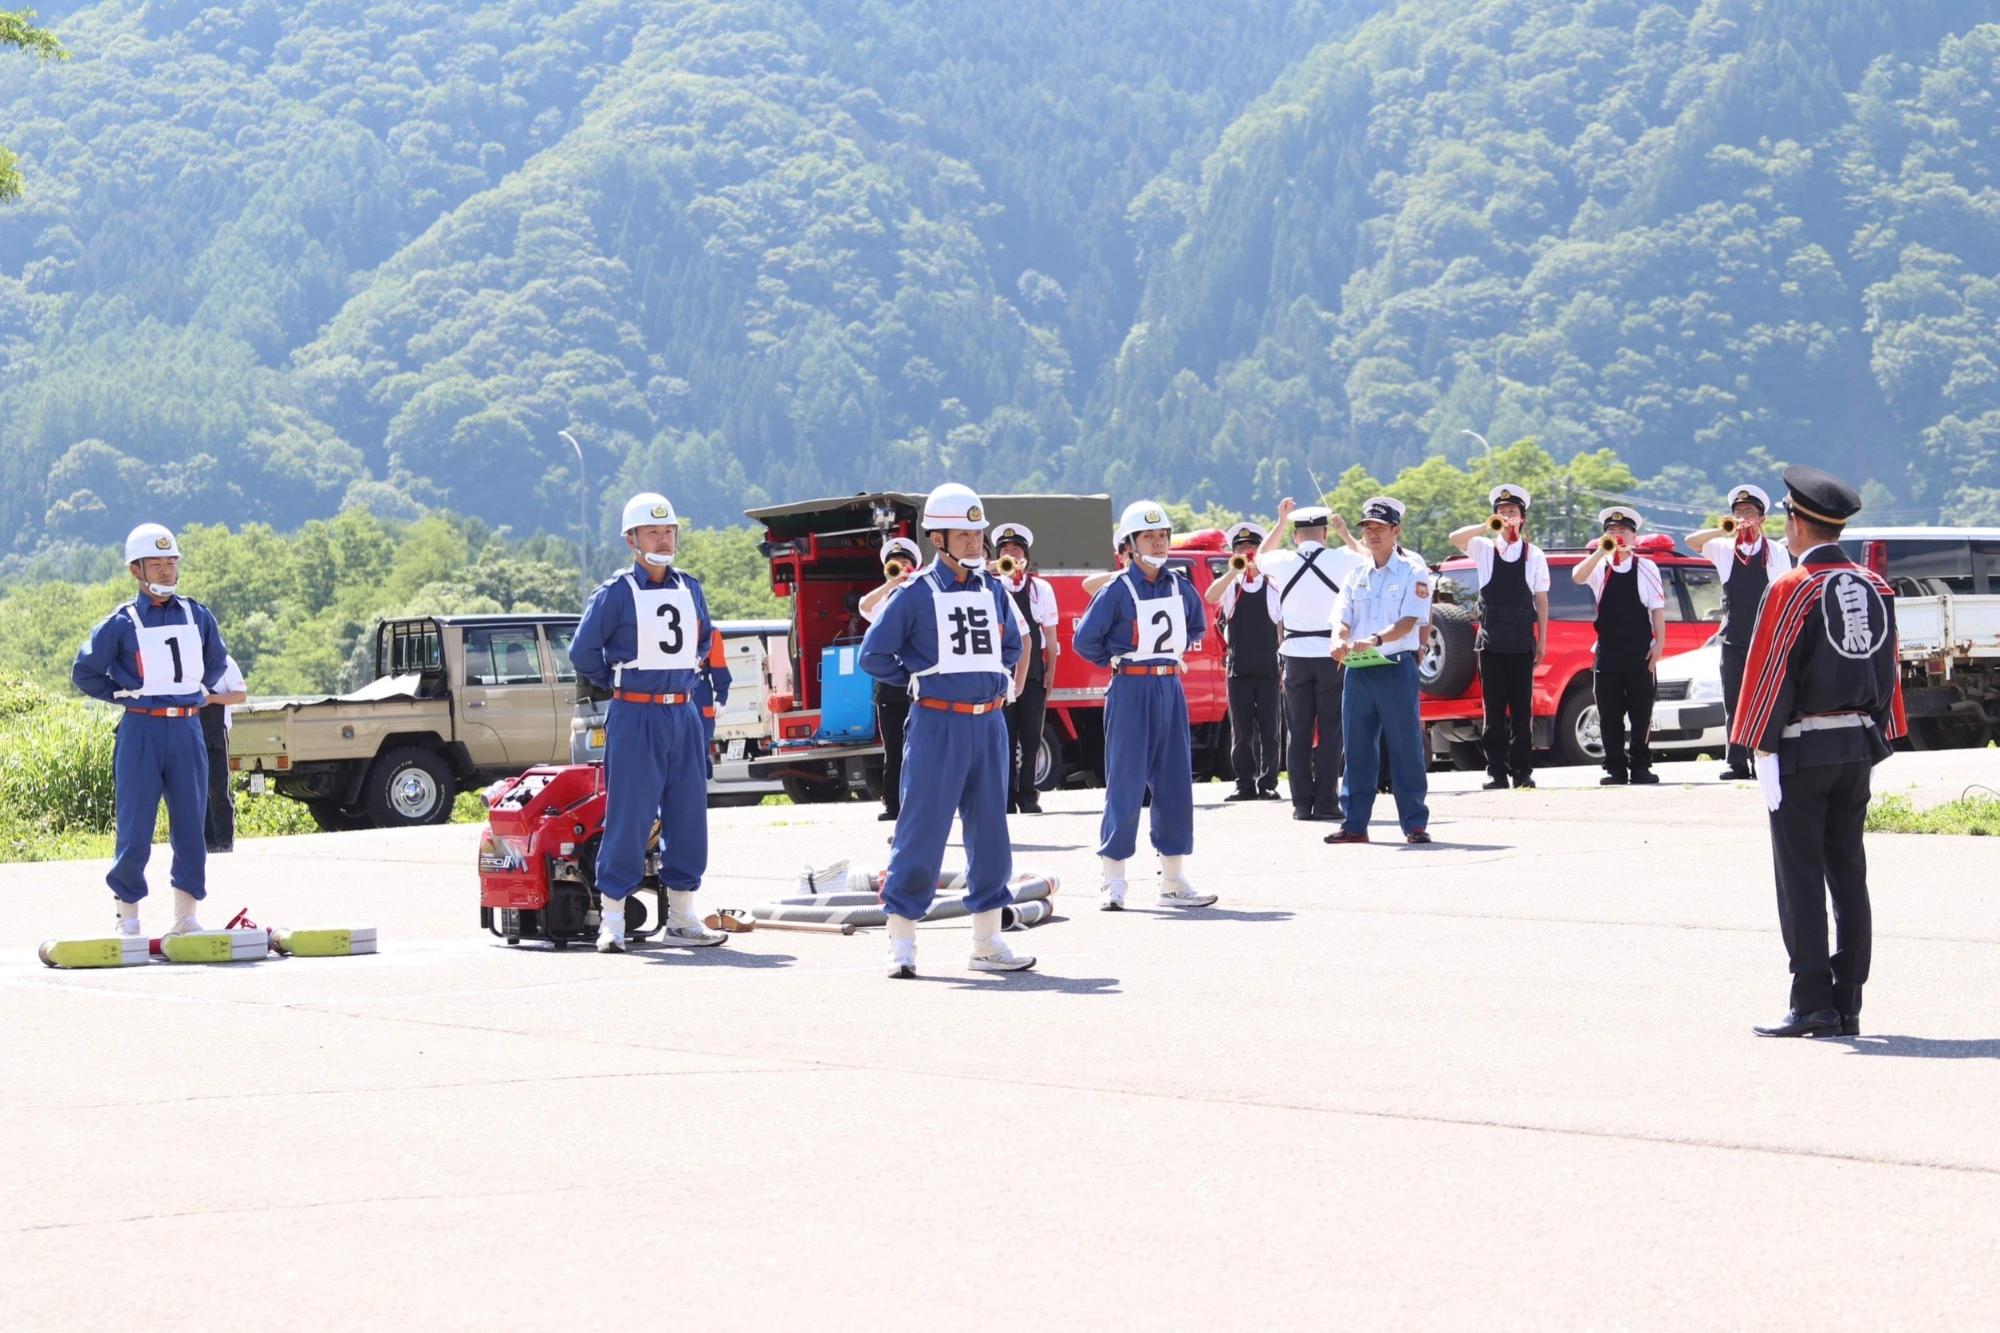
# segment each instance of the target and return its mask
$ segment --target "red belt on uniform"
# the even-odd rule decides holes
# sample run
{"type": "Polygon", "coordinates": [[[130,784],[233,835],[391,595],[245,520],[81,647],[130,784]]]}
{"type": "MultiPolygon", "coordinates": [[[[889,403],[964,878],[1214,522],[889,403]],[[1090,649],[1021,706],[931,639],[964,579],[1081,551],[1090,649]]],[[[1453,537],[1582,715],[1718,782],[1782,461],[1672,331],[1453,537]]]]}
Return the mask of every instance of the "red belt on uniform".
{"type": "Polygon", "coordinates": [[[959,702],[920,697],[914,701],[916,706],[928,709],[968,715],[980,715],[996,711],[1004,707],[1006,701],[1003,695],[984,702],[959,702]]]}
{"type": "Polygon", "coordinates": [[[1116,668],[1116,674],[1131,676],[1169,676],[1181,674],[1182,668],[1179,664],[1154,664],[1152,665],[1121,665],[1116,668]]]}
{"type": "Polygon", "coordinates": [[[180,717],[195,717],[202,710],[198,707],[181,707],[149,708],[128,706],[125,710],[127,713],[153,717],[175,718],[180,717]]]}
{"type": "Polygon", "coordinates": [[[688,703],[692,697],[687,693],[650,694],[624,691],[613,691],[612,696],[614,700],[631,703],[663,705],[678,705],[688,703]]]}

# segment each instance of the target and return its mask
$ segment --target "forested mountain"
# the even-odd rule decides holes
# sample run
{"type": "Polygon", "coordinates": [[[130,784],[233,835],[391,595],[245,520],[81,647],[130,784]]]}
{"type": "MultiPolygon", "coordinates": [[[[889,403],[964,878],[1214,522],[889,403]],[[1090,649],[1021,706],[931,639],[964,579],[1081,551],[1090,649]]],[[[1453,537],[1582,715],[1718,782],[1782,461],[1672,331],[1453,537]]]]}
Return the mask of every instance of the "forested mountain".
{"type": "Polygon", "coordinates": [[[392,518],[444,507],[525,531],[572,531],[577,478],[558,428],[576,433],[604,509],[637,485],[666,487],[696,523],[732,522],[747,502],[956,476],[987,488],[1108,488],[1257,510],[1359,463],[1384,476],[1433,453],[1466,454],[1462,429],[1537,438],[1559,457],[1610,446],[1655,487],[1694,499],[1745,469],[1813,458],[1877,482],[1899,507],[1966,519],[2000,516],[2000,0],[1230,0],[1009,0],[507,0],[499,2],[108,0],[42,12],[75,58],[59,66],[0,56],[0,143],[19,154],[26,192],[0,219],[0,550],[108,539],[142,511],[174,521],[297,523],[358,505],[392,518]]]}

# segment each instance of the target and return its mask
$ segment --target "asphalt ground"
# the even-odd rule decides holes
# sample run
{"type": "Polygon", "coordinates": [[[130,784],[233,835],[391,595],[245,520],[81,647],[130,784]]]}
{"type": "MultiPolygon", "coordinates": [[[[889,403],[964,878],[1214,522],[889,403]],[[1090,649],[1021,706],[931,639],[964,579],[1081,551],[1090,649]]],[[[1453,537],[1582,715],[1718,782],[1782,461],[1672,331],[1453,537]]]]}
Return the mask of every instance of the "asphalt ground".
{"type": "MultiPolygon", "coordinates": [[[[1550,771],[1538,792],[1481,793],[1478,773],[1433,777],[1433,846],[1328,847],[1281,802],[1223,805],[1224,785],[1199,787],[1193,881],[1224,896],[1209,912],[1154,912],[1150,852],[1133,860],[1133,912],[1094,910],[1096,792],[1062,792],[1015,825],[1016,868],[1060,875],[1062,920],[1008,938],[1042,960],[1029,975],[969,974],[963,920],[922,930],[919,982],[886,980],[883,937],[755,933],[712,951],[657,949],[620,957],[504,945],[476,930],[475,827],[254,840],[212,863],[210,925],[244,905],[263,923],[376,925],[383,952],[363,958],[57,973],[34,961],[39,939],[97,933],[110,913],[101,862],[1,866],[0,1249],[8,1328],[300,1328],[917,1327],[1904,1328],[1992,1326],[2000,1312],[2000,858],[1982,838],[1870,837],[1877,956],[1860,1039],[1766,1042],[1748,1031],[1784,1009],[1786,976],[1757,789],[1721,784],[1714,762],[1663,767],[1670,786],[1598,790],[1594,771],[1550,771]]],[[[873,806],[717,810],[706,906],[744,906],[790,888],[800,865],[887,857],[873,806]]],[[[1931,802],[2000,778],[2000,754],[1899,755],[1877,771],[1877,789],[1931,802]]],[[[164,847],[146,924],[166,924],[164,847]]]]}

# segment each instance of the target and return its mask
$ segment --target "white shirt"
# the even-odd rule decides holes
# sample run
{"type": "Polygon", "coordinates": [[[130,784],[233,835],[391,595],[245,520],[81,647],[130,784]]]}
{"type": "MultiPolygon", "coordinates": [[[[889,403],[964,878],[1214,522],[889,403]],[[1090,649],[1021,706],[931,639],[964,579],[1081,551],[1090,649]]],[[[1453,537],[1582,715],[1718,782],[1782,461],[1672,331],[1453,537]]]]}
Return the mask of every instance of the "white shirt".
{"type": "Polygon", "coordinates": [[[1431,575],[1426,565],[1408,553],[1393,554],[1378,567],[1370,560],[1344,581],[1329,620],[1333,627],[1348,626],[1351,643],[1389,630],[1404,617],[1415,617],[1416,627],[1402,637],[1386,639],[1379,648],[1384,655],[1415,651],[1430,614],[1431,575]]]}
{"type": "MultiPolygon", "coordinates": [[[[865,623],[872,624],[877,621],[889,605],[912,583],[929,575],[934,566],[927,566],[913,573],[873,605],[858,608],[865,623]]],[[[1025,644],[1028,638],[1028,623],[1010,596],[1008,601],[1015,628],[1025,644]]],[[[1056,622],[1054,595],[1044,580],[1036,579],[1043,589],[1047,589],[1049,612],[1048,619],[1037,618],[1045,626],[1053,626],[1056,622]]],[[[994,576],[1005,588],[1009,581],[994,576]]]]}
{"type": "Polygon", "coordinates": [[[1483,589],[1491,580],[1497,559],[1508,564],[1522,560],[1524,549],[1526,554],[1525,580],[1530,593],[1548,593],[1550,586],[1550,573],[1545,553],[1536,544],[1524,542],[1503,543],[1494,539],[1481,537],[1473,540],[1469,545],[1467,553],[1475,565],[1478,588],[1483,589]]]}
{"type": "Polygon", "coordinates": [[[1273,551],[1258,556],[1259,571],[1277,588],[1281,607],[1281,621],[1287,632],[1279,650],[1282,655],[1296,657],[1326,657],[1331,651],[1327,627],[1332,623],[1336,592],[1312,572],[1303,570],[1306,555],[1318,552],[1312,567],[1341,588],[1367,561],[1344,547],[1332,548],[1317,542],[1304,542],[1294,551],[1273,551]],[[1283,591],[1289,583],[1291,592],[1283,591]]]}
{"type": "MultiPolygon", "coordinates": [[[[1059,621],[1059,612],[1055,594],[1051,584],[1040,576],[1028,576],[1029,611],[1034,621],[1045,629],[1055,627],[1059,621]]],[[[1020,581],[1012,579],[1003,579],[1002,583],[1011,596],[1021,588],[1020,581]]],[[[1027,625],[1023,622],[1018,625],[1025,639],[1027,634],[1027,625]]]]}
{"type": "Polygon", "coordinates": [[[1265,599],[1267,612],[1275,624],[1282,623],[1282,607],[1277,585],[1266,575],[1261,574],[1256,578],[1239,577],[1226,588],[1219,603],[1219,614],[1225,618],[1233,615],[1237,605],[1243,595],[1255,595],[1261,593],[1265,599]]]}
{"type": "Polygon", "coordinates": [[[1639,568],[1638,589],[1642,605],[1648,609],[1664,609],[1665,603],[1662,577],[1656,564],[1649,559],[1634,556],[1628,558],[1624,564],[1613,568],[1610,559],[1600,560],[1587,576],[1587,582],[1594,596],[1601,599],[1608,572],[1625,573],[1636,558],[1639,568]]]}
{"type": "MultiPolygon", "coordinates": [[[[219,681],[215,692],[221,694],[240,692],[247,692],[247,682],[238,664],[232,654],[225,657],[225,669],[219,681]]],[[[225,731],[233,726],[234,705],[224,707],[225,731]]]]}
{"type": "MultiPolygon", "coordinates": [[[[1711,564],[1725,582],[1730,578],[1737,555],[1738,545],[1732,535],[1712,539],[1703,545],[1701,553],[1711,564]]],[[[1773,578],[1791,569],[1792,562],[1786,547],[1760,536],[1756,545],[1744,548],[1753,559],[1761,551],[1765,559],[1768,576],[1773,578]]]]}

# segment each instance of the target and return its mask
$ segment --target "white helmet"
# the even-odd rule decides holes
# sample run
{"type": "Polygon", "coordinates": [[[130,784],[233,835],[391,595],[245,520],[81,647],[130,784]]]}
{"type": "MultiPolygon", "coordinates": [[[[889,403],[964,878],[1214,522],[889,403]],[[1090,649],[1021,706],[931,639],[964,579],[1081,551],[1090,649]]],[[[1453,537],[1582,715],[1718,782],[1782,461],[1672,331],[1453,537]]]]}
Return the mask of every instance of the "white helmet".
{"type": "Polygon", "coordinates": [[[955,483],[946,483],[933,490],[925,500],[920,526],[923,531],[944,530],[986,531],[987,525],[983,503],[977,493],[967,486],[955,483]]]}
{"type": "Polygon", "coordinates": [[[1122,512],[1115,534],[1115,541],[1120,542],[1137,533],[1159,529],[1172,530],[1172,523],[1163,506],[1149,500],[1141,500],[1128,505],[1122,512]]]}
{"type": "Polygon", "coordinates": [[[679,520],[670,501],[659,493],[647,492],[635,495],[625,503],[623,512],[621,532],[628,533],[641,526],[656,524],[678,528],[679,520]]]}
{"type": "Polygon", "coordinates": [[[179,558],[180,552],[174,534],[162,524],[146,523],[135,528],[126,536],[124,550],[127,565],[145,558],[168,557],[179,558]]]}

